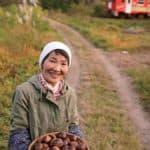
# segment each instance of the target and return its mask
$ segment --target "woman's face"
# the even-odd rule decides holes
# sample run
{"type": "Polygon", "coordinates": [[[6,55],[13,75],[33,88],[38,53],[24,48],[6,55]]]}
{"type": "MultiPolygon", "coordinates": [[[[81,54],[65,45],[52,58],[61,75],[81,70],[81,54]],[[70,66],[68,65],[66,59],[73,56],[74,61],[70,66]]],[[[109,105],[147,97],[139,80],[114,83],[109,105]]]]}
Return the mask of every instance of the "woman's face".
{"type": "Polygon", "coordinates": [[[48,56],[44,61],[42,65],[42,73],[45,80],[53,86],[59,81],[64,78],[65,74],[66,75],[68,71],[69,66],[68,68],[68,63],[67,58],[59,53],[56,53],[54,50],[53,52],[48,55],[48,56]]]}

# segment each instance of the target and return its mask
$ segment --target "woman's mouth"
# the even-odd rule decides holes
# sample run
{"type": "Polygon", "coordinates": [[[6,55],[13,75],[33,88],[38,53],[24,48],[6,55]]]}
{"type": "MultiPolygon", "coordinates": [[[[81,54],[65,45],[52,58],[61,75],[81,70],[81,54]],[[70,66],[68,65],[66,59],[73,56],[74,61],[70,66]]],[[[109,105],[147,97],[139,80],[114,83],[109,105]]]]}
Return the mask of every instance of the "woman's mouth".
{"type": "Polygon", "coordinates": [[[49,71],[48,73],[51,77],[56,78],[60,77],[61,75],[61,73],[59,72],[53,71],[49,71]]]}

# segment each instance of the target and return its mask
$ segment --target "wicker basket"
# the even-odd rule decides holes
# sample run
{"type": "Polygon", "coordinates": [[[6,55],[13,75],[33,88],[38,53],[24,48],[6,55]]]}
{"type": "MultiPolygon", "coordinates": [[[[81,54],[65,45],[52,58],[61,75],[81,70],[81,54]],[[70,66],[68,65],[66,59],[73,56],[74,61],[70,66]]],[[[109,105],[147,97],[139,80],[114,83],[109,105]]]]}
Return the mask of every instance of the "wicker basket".
{"type": "Polygon", "coordinates": [[[53,150],[52,146],[53,147],[58,147],[58,150],[68,150],[70,146],[70,150],[71,148],[73,143],[76,143],[76,146],[73,146],[72,150],[79,150],[77,149],[84,150],[88,150],[86,142],[84,140],[77,136],[66,132],[55,132],[51,133],[48,133],[41,136],[37,138],[29,145],[28,150],[53,150]],[[69,142],[62,145],[53,145],[54,141],[55,139],[56,141],[56,138],[61,140],[61,141],[65,140],[65,138],[69,139],[69,142]],[[46,138],[47,136],[51,138],[51,139],[49,142],[45,142],[44,140],[45,136],[46,138]],[[43,148],[41,148],[37,146],[40,142],[40,147],[42,144],[43,148]],[[65,136],[63,137],[60,135],[66,135],[66,138],[65,136]],[[47,144],[48,148],[46,146],[47,144]]]}

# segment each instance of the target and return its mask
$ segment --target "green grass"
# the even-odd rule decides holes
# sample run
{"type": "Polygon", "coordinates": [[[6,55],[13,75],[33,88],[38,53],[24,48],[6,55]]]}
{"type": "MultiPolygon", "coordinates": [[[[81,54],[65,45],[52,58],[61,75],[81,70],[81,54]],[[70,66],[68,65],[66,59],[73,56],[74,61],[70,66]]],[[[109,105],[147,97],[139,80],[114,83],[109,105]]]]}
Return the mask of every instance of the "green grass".
{"type": "Polygon", "coordinates": [[[139,69],[134,70],[136,69],[131,69],[127,71],[128,75],[132,77],[133,79],[134,77],[134,84],[136,85],[136,89],[140,95],[140,100],[142,101],[140,101],[143,105],[146,111],[150,113],[150,68],[143,68],[141,69],[137,68],[139,69]]]}

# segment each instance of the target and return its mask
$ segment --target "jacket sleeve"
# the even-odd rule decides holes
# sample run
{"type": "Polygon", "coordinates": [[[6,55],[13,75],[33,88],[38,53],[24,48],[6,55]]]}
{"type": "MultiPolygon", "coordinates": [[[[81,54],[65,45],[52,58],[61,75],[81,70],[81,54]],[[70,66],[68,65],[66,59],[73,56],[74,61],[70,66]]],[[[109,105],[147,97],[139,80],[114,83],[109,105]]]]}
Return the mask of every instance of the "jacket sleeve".
{"type": "Polygon", "coordinates": [[[18,86],[15,91],[12,99],[12,104],[11,119],[10,117],[11,123],[11,130],[15,130],[19,128],[19,129],[22,128],[29,128],[29,122],[28,124],[29,116],[29,107],[28,103],[29,97],[27,93],[26,89],[21,86],[18,86]]]}
{"type": "Polygon", "coordinates": [[[70,118],[69,121],[69,125],[68,132],[76,135],[82,137],[83,135],[81,130],[79,126],[79,117],[77,105],[77,97],[75,92],[73,90],[71,96],[71,97],[69,101],[68,111],[69,117],[70,118]]]}
{"type": "Polygon", "coordinates": [[[69,97],[68,102],[67,110],[68,112],[69,124],[73,124],[78,125],[79,123],[79,116],[77,106],[77,97],[75,92],[73,91],[75,90],[72,90],[69,97]]]}
{"type": "Polygon", "coordinates": [[[10,132],[9,142],[8,149],[11,150],[27,150],[28,148],[28,146],[31,142],[30,133],[29,135],[29,130],[27,129],[17,129],[15,130],[10,132]]]}
{"type": "Polygon", "coordinates": [[[78,136],[82,138],[83,136],[83,134],[79,126],[74,124],[70,124],[68,131],[70,133],[78,136]]]}
{"type": "Polygon", "coordinates": [[[10,120],[10,130],[9,145],[9,149],[12,150],[19,150],[19,149],[23,150],[27,150],[27,147],[30,142],[30,133],[28,129],[29,129],[29,125],[28,120],[29,116],[28,113],[29,109],[28,102],[28,96],[26,91],[22,86],[18,86],[20,87],[17,87],[14,93],[12,100],[12,108],[10,120]]]}

